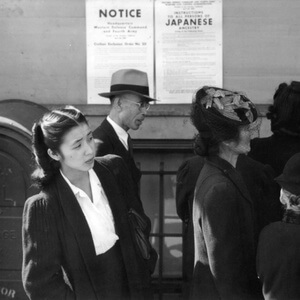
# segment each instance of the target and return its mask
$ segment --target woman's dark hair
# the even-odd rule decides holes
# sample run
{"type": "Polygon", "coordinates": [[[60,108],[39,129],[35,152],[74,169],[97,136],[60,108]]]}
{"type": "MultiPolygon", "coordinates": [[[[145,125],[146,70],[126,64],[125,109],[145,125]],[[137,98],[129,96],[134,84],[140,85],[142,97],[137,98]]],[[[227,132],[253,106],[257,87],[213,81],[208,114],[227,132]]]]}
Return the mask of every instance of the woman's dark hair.
{"type": "Polygon", "coordinates": [[[273,133],[283,132],[289,134],[296,135],[300,135],[300,82],[292,81],[290,85],[286,83],[280,83],[273,97],[273,105],[269,106],[268,112],[266,116],[271,122],[271,129],[273,133]]]}
{"type": "Polygon", "coordinates": [[[60,170],[60,163],[49,156],[47,152],[49,148],[54,153],[59,153],[59,149],[63,141],[63,137],[73,128],[83,123],[88,124],[86,119],[80,111],[74,107],[70,106],[66,106],[65,108],[51,111],[45,114],[38,122],[33,125],[32,132],[32,146],[36,164],[36,170],[33,172],[32,177],[34,183],[40,187],[47,185],[55,174],[60,170]]]}
{"type": "MultiPolygon", "coordinates": [[[[219,150],[219,144],[224,141],[233,140],[238,140],[240,128],[250,123],[245,117],[245,112],[236,110],[236,113],[241,120],[237,121],[224,116],[212,107],[207,110],[203,104],[203,99],[209,97],[212,99],[209,94],[209,90],[222,91],[230,93],[230,97],[226,95],[223,99],[228,99],[237,95],[241,96],[242,101],[251,103],[249,99],[242,95],[234,92],[231,92],[227,90],[214,87],[203,87],[196,92],[193,100],[191,114],[191,120],[198,132],[194,141],[194,147],[196,154],[201,156],[214,155],[218,154],[219,150]]],[[[257,112],[253,106],[253,111],[256,115],[254,116],[255,120],[257,117],[257,112]]]]}

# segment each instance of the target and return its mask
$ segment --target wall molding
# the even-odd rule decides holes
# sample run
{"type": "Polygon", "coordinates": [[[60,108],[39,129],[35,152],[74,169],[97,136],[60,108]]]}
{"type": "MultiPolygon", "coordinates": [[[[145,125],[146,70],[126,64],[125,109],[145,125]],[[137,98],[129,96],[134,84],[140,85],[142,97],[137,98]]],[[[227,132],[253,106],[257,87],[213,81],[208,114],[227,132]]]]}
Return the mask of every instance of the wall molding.
{"type": "MultiPolygon", "coordinates": [[[[166,117],[170,116],[175,117],[188,117],[190,114],[191,104],[153,104],[147,112],[147,117],[166,117]]],[[[93,104],[79,105],[75,104],[73,105],[83,112],[83,114],[89,117],[99,117],[108,115],[110,109],[110,105],[93,104]]],[[[265,117],[268,110],[269,104],[257,104],[257,109],[258,107],[260,117],[265,117]]],[[[49,104],[45,105],[48,109],[53,109],[60,108],[66,105],[63,104],[59,105],[55,104],[49,104]]]]}

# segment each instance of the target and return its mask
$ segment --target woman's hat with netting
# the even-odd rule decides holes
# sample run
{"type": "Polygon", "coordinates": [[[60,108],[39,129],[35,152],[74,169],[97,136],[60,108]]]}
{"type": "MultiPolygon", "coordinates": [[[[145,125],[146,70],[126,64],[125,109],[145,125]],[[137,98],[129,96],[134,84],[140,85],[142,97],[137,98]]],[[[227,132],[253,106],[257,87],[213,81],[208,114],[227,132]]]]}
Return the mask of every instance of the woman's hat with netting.
{"type": "Polygon", "coordinates": [[[254,105],[243,93],[231,91],[214,87],[205,86],[198,90],[197,90],[193,97],[193,102],[191,116],[192,121],[199,133],[198,137],[198,142],[204,141],[209,146],[227,140],[233,139],[238,137],[238,130],[240,126],[248,126],[249,130],[258,130],[259,126],[258,112],[254,105]]]}
{"type": "Polygon", "coordinates": [[[230,90],[220,89],[206,86],[202,88],[206,95],[200,99],[200,103],[204,110],[206,115],[213,115],[221,119],[226,121],[235,123],[237,125],[245,125],[252,124],[257,118],[257,111],[254,104],[242,93],[229,91],[230,90]]]}

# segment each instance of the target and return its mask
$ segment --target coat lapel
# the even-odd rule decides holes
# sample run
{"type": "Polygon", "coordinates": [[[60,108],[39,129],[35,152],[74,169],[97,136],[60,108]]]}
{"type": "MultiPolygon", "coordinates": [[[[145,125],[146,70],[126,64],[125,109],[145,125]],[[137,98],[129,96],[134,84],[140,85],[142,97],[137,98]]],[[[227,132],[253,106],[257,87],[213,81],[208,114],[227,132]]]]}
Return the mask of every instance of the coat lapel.
{"type": "Polygon", "coordinates": [[[208,158],[209,163],[213,165],[224,173],[225,176],[230,179],[230,181],[234,184],[241,194],[252,206],[254,204],[253,203],[248,190],[241,176],[231,164],[217,156],[212,157],[208,158]]]}
{"type": "MultiPolygon", "coordinates": [[[[113,214],[115,220],[121,220],[121,224],[123,222],[124,218],[124,216],[127,216],[127,207],[125,202],[124,201],[120,201],[123,197],[120,192],[118,186],[117,188],[115,178],[112,174],[107,168],[100,163],[96,161],[95,160],[94,170],[98,177],[100,181],[106,195],[113,214]]],[[[116,227],[118,223],[119,222],[115,222],[116,227]]],[[[118,231],[118,228],[115,229],[118,231]]]]}
{"type": "Polygon", "coordinates": [[[93,267],[95,264],[95,258],[96,254],[92,236],[90,231],[89,226],[78,202],[75,196],[70,188],[61,175],[56,176],[56,189],[58,192],[58,198],[64,213],[72,228],[79,248],[81,253],[89,275],[95,291],[97,290],[95,283],[92,279],[96,278],[93,272],[93,267]]]}
{"type": "Polygon", "coordinates": [[[112,143],[115,147],[115,153],[116,153],[122,157],[129,157],[130,155],[129,151],[127,150],[120,140],[118,136],[113,128],[106,118],[103,122],[103,128],[107,133],[111,141],[111,145],[112,143]]]}
{"type": "Polygon", "coordinates": [[[141,173],[138,167],[137,167],[133,157],[133,151],[131,147],[132,147],[132,142],[130,136],[129,137],[129,150],[127,150],[119,139],[119,138],[110,123],[105,119],[102,124],[103,128],[106,132],[110,140],[110,144],[114,145],[114,151],[113,153],[122,157],[128,166],[133,178],[134,182],[139,182],[141,177],[141,173]]]}

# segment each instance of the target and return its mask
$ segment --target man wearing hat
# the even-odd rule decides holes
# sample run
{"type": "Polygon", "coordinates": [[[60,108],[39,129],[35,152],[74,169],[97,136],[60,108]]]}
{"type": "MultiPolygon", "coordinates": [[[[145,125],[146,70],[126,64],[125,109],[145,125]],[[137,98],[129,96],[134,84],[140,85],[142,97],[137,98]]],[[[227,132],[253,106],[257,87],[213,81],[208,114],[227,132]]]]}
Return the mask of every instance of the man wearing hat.
{"type": "Polygon", "coordinates": [[[93,133],[97,147],[96,156],[102,156],[108,154],[115,154],[121,156],[126,163],[132,175],[132,178],[136,187],[136,191],[138,192],[138,185],[140,180],[141,174],[135,163],[133,158],[131,140],[127,130],[138,130],[145,118],[147,111],[150,107],[150,102],[156,100],[149,97],[149,93],[148,78],[146,73],[135,69],[121,69],[112,74],[110,92],[104,93],[100,93],[99,95],[110,99],[111,103],[111,109],[109,114],[99,127],[97,127],[93,133]]]}
{"type": "MultiPolygon", "coordinates": [[[[145,118],[147,110],[151,107],[149,102],[156,100],[149,97],[149,93],[148,78],[146,73],[139,70],[131,69],[121,69],[112,74],[110,92],[104,93],[100,93],[99,95],[110,99],[111,105],[111,109],[109,114],[101,124],[93,133],[97,149],[96,156],[103,156],[109,154],[113,154],[121,156],[127,165],[131,175],[137,198],[140,199],[138,190],[141,173],[137,167],[133,158],[131,140],[127,130],[138,130],[145,118]]],[[[156,263],[158,257],[156,252],[152,247],[150,255],[150,258],[147,262],[150,272],[153,273],[156,263]]]]}
{"type": "Polygon", "coordinates": [[[284,205],[285,211],[281,222],[274,222],[264,228],[260,235],[257,254],[257,272],[263,286],[264,299],[280,299],[289,300],[300,299],[300,220],[300,153],[297,153],[289,159],[285,166],[281,175],[275,179],[281,187],[280,202],[284,205]]]}

